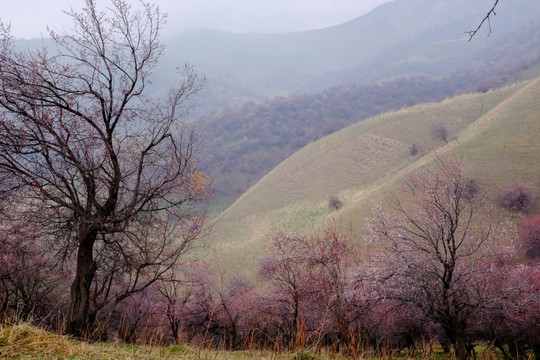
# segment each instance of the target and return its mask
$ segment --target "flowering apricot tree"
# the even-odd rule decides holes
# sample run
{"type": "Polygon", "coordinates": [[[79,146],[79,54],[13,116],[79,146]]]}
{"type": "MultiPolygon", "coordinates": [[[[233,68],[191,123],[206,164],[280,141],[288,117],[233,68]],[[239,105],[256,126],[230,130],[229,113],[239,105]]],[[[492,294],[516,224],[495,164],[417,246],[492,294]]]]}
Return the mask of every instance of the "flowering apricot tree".
{"type": "Polygon", "coordinates": [[[483,198],[479,192],[470,193],[469,180],[464,173],[458,156],[447,159],[438,159],[438,168],[412,174],[392,202],[392,211],[384,212],[378,207],[374,208],[375,216],[370,227],[370,234],[373,240],[385,249],[382,257],[383,269],[380,278],[384,280],[384,296],[417,310],[425,316],[426,322],[434,322],[442,328],[453,346],[458,359],[467,359],[470,351],[468,329],[471,319],[475,313],[493,301],[486,290],[494,278],[491,271],[497,271],[493,264],[494,259],[493,244],[501,243],[506,234],[501,228],[496,229],[496,222],[489,218],[489,212],[483,212],[483,198]]]}
{"type": "Polygon", "coordinates": [[[127,1],[113,0],[107,11],[98,11],[95,0],[86,0],[82,12],[66,11],[73,21],[73,30],[68,33],[49,32],[52,39],[37,49],[17,50],[7,26],[0,24],[0,178],[12,184],[10,190],[19,210],[31,213],[54,239],[50,248],[60,250],[65,259],[75,254],[69,311],[65,327],[65,333],[83,336],[93,327],[91,314],[97,310],[91,302],[91,293],[113,300],[108,303],[115,303],[149,286],[174,266],[199,234],[203,217],[195,208],[195,203],[208,195],[208,178],[196,169],[194,157],[194,133],[180,119],[185,113],[186,99],[200,90],[204,82],[188,65],[180,70],[179,85],[170,91],[166,100],[156,100],[145,95],[150,76],[164,50],[159,38],[166,17],[154,6],[143,2],[140,9],[132,9],[127,1]],[[113,293],[115,280],[123,284],[117,293],[113,293]]]}
{"type": "Polygon", "coordinates": [[[283,231],[275,233],[268,256],[261,260],[261,274],[263,279],[271,280],[274,286],[273,290],[275,294],[279,294],[281,303],[286,303],[289,310],[283,321],[290,333],[290,337],[294,339],[297,335],[298,325],[305,324],[312,330],[318,330],[334,338],[337,345],[346,347],[351,343],[352,308],[356,307],[354,292],[355,275],[360,262],[358,253],[356,249],[356,239],[352,234],[339,232],[335,224],[330,223],[323,233],[309,236],[298,234],[289,234],[283,231]]]}

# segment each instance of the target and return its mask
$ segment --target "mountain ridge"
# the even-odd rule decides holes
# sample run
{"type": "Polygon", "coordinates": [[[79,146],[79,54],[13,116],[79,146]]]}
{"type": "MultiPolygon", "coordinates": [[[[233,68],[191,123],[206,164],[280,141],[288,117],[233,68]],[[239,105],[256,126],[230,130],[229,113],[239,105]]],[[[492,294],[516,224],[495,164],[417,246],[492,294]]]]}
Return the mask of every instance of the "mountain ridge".
{"type": "Polygon", "coordinates": [[[447,44],[444,54],[423,54],[429,59],[438,58],[439,64],[444,60],[444,66],[437,70],[432,69],[429,75],[440,76],[450,73],[469,60],[474,53],[484,49],[512,29],[538,17],[540,6],[532,0],[520,0],[510,5],[502,3],[493,22],[494,32],[488,37],[485,30],[477,34],[475,41],[469,42],[465,32],[475,27],[492,4],[490,0],[468,2],[464,0],[456,1],[399,0],[383,4],[366,14],[342,24],[317,30],[292,33],[267,34],[251,33],[233,34],[224,32],[204,30],[192,31],[169,40],[167,62],[179,63],[190,62],[202,73],[206,73],[209,80],[208,94],[223,92],[230,86],[238,89],[227,97],[229,106],[235,103],[234,98],[248,97],[257,101],[268,96],[320,90],[338,83],[326,74],[357,69],[346,81],[377,81],[397,74],[409,72],[410,66],[406,64],[396,65],[391,74],[383,73],[374,77],[370,72],[391,61],[404,58],[405,53],[411,59],[427,44],[454,39],[454,44],[447,44]]]}

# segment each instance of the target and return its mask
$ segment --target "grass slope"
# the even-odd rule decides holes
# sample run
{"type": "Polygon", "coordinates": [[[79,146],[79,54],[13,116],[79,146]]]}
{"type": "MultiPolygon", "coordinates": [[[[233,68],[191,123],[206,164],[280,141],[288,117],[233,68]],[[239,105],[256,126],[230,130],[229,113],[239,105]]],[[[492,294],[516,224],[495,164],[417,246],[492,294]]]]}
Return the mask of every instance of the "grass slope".
{"type": "Polygon", "coordinates": [[[540,154],[540,105],[538,101],[540,89],[540,78],[483,94],[467,94],[437,103],[425,104],[375,117],[344,129],[307,146],[283,162],[256,184],[218,218],[210,243],[214,248],[218,263],[231,274],[254,276],[257,256],[264,251],[264,244],[275,226],[304,230],[322,225],[332,218],[337,222],[361,229],[365,217],[370,215],[369,205],[372,200],[382,200],[390,191],[398,186],[403,175],[432,161],[432,150],[442,153],[458,149],[462,155],[465,166],[482,186],[496,196],[507,183],[518,180],[526,183],[534,194],[540,194],[539,164],[536,157],[540,154]],[[434,140],[431,134],[432,125],[442,123],[450,130],[450,143],[434,140]],[[332,212],[328,209],[327,201],[329,194],[337,194],[344,204],[340,210],[332,212]],[[414,142],[420,151],[418,155],[412,157],[408,151],[414,142]]]}

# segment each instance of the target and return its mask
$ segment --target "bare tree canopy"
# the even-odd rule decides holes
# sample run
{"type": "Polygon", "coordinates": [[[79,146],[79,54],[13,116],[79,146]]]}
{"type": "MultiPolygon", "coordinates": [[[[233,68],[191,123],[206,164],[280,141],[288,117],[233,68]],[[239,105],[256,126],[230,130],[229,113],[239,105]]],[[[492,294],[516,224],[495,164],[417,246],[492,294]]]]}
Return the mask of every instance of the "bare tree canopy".
{"type": "Polygon", "coordinates": [[[70,307],[65,332],[82,336],[88,332],[96,312],[104,302],[116,303],[154,282],[174,266],[200,232],[201,218],[193,204],[207,196],[208,178],[194,166],[194,133],[180,120],[185,113],[186,99],[200,90],[204,82],[188,65],[179,70],[179,85],[170,91],[167,100],[157,100],[144,95],[150,76],[164,50],[159,37],[166,18],[153,4],[141,3],[140,8],[132,9],[128,1],[114,0],[105,12],[98,11],[95,0],[85,0],[85,7],[81,12],[67,11],[73,22],[73,30],[66,34],[48,30],[54,45],[22,51],[16,49],[8,27],[0,23],[0,179],[9,186],[5,193],[19,206],[13,207],[35,219],[48,230],[53,246],[67,257],[76,252],[76,268],[72,285],[70,307]],[[114,279],[122,284],[113,296],[109,293],[114,279]],[[91,292],[96,295],[91,305],[91,292]]]}
{"type": "Polygon", "coordinates": [[[373,240],[384,248],[383,264],[380,278],[386,281],[384,288],[385,296],[421,312],[429,320],[439,324],[454,347],[457,359],[468,359],[470,350],[467,343],[469,317],[495,299],[484,290],[494,277],[492,273],[496,245],[504,242],[510,236],[501,228],[496,228],[497,222],[492,219],[487,211],[482,211],[485,198],[477,191],[470,193],[470,180],[465,174],[458,158],[454,156],[448,159],[438,159],[438,168],[410,175],[400,192],[392,200],[392,214],[385,213],[378,207],[374,208],[375,216],[370,227],[370,234],[373,240]]]}

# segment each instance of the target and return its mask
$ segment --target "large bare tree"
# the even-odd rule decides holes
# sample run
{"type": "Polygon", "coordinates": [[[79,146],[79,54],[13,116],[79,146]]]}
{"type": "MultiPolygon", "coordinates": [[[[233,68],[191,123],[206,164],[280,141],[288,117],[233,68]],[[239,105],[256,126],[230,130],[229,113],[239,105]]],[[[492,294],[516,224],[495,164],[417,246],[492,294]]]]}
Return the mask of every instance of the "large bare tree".
{"type": "Polygon", "coordinates": [[[92,325],[91,289],[99,270],[109,269],[94,288],[94,293],[105,292],[110,299],[113,276],[124,284],[112,302],[116,303],[128,296],[144,289],[174,266],[200,232],[201,215],[196,211],[196,201],[208,196],[208,180],[194,165],[194,133],[181,121],[187,106],[186,99],[200,90],[204,81],[188,66],[179,69],[179,82],[164,101],[145,96],[150,76],[165,48],[160,42],[160,32],[167,18],[155,6],[143,2],[135,10],[124,0],[111,0],[109,8],[100,12],[94,0],[86,0],[82,12],[66,11],[73,22],[73,29],[65,34],[49,30],[51,40],[43,40],[43,47],[17,50],[8,27],[0,23],[0,178],[9,181],[12,201],[18,201],[17,209],[33,215],[54,239],[50,249],[59,249],[67,259],[72,252],[76,256],[69,308],[64,332],[80,336],[86,335],[92,325]]]}
{"type": "Polygon", "coordinates": [[[381,260],[382,270],[379,278],[383,280],[384,296],[411,307],[423,314],[426,320],[440,325],[454,347],[457,359],[469,359],[469,327],[474,314],[494,300],[486,289],[494,278],[495,245],[500,244],[509,236],[497,223],[486,209],[484,199],[474,181],[466,176],[457,155],[447,159],[438,158],[438,167],[410,175],[400,192],[393,197],[390,210],[383,212],[379,206],[374,208],[375,216],[370,225],[370,235],[384,250],[381,260]]]}

